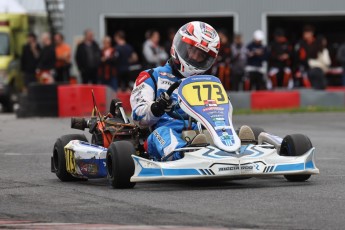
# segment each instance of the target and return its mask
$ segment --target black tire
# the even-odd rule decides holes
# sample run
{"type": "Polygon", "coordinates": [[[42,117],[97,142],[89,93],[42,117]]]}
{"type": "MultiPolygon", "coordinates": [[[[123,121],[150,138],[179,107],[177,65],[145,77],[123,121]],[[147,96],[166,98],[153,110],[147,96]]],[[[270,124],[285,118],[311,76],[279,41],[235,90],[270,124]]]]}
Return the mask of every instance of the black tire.
{"type": "Polygon", "coordinates": [[[250,126],[250,127],[252,130],[254,134],[256,142],[257,140],[258,142],[258,137],[261,132],[265,132],[265,130],[263,128],[259,127],[254,127],[250,126]]]}
{"type": "Polygon", "coordinates": [[[114,100],[113,98],[110,104],[109,112],[113,115],[112,121],[120,123],[125,123],[125,122],[121,114],[120,107],[122,107],[122,101],[116,98],[114,100]],[[121,106],[117,105],[116,104],[120,102],[121,104],[121,106]]]}
{"type": "Polygon", "coordinates": [[[121,189],[128,188],[133,188],[136,183],[130,182],[130,178],[133,176],[135,168],[133,159],[130,155],[135,154],[136,151],[132,143],[128,141],[118,141],[110,144],[109,148],[108,148],[106,160],[107,168],[108,175],[107,176],[110,183],[113,188],[117,188],[121,189]]]}
{"type": "Polygon", "coordinates": [[[12,99],[17,97],[17,96],[16,92],[14,88],[13,83],[6,87],[4,98],[2,105],[3,107],[2,111],[5,113],[10,113],[14,112],[14,104],[18,101],[15,101],[12,99]]]}
{"type": "Polygon", "coordinates": [[[53,154],[53,164],[56,175],[61,181],[67,181],[86,180],[84,179],[76,178],[71,175],[71,174],[67,172],[66,168],[66,164],[64,148],[71,140],[78,140],[88,142],[88,141],[84,134],[71,134],[69,135],[65,135],[58,138],[54,145],[53,154]]]}
{"type": "MultiPolygon", "coordinates": [[[[304,154],[308,151],[313,147],[311,142],[309,138],[305,135],[301,134],[290,134],[292,135],[288,135],[283,139],[280,150],[279,155],[284,156],[292,156],[290,157],[300,156],[304,154]]],[[[312,176],[309,174],[301,174],[299,175],[284,175],[284,176],[288,181],[295,182],[302,182],[307,180],[312,176]]]]}

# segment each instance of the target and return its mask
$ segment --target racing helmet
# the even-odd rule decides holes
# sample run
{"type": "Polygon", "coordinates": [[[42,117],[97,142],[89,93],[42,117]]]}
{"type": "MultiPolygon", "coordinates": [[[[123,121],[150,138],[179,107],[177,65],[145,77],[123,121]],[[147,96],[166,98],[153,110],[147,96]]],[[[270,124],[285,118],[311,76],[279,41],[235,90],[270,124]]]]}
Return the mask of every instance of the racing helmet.
{"type": "Polygon", "coordinates": [[[175,35],[172,45],[171,50],[171,55],[175,66],[180,73],[185,77],[194,76],[192,75],[201,74],[208,70],[214,63],[217,57],[220,46],[220,40],[218,34],[214,28],[208,24],[203,22],[197,21],[192,21],[182,26],[175,35]]]}

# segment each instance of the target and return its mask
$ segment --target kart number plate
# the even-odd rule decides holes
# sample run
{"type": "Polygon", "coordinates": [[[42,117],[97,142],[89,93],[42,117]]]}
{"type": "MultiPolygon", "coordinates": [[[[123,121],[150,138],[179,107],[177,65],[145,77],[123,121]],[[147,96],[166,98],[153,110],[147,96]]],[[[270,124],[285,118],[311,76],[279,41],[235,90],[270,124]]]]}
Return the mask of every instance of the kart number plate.
{"type": "Polygon", "coordinates": [[[66,148],[64,149],[65,151],[66,167],[66,169],[69,173],[74,174],[76,173],[76,164],[74,155],[74,151],[66,148]]]}
{"type": "Polygon", "coordinates": [[[219,104],[227,104],[228,102],[228,97],[226,93],[226,92],[221,84],[217,82],[205,81],[207,82],[192,82],[188,84],[185,85],[182,90],[182,94],[187,102],[192,106],[216,106],[219,104]]]}

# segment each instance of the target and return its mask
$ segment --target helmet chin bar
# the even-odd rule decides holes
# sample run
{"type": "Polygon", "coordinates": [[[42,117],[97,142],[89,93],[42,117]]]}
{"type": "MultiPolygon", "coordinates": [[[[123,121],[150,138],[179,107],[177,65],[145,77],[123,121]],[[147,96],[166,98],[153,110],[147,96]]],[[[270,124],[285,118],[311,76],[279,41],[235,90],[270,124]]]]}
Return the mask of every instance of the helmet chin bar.
{"type": "Polygon", "coordinates": [[[184,76],[184,77],[188,77],[196,75],[202,74],[207,70],[198,70],[194,69],[194,70],[189,68],[188,64],[184,65],[182,62],[179,70],[180,74],[184,76]]]}

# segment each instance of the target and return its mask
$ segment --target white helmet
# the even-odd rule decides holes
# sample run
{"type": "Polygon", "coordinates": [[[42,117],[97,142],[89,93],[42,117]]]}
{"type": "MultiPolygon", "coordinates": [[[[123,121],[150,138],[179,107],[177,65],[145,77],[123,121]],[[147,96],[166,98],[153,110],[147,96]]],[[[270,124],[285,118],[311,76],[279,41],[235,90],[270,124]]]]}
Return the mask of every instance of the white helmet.
{"type": "Polygon", "coordinates": [[[218,34],[214,28],[208,24],[203,22],[198,21],[194,21],[186,24],[179,29],[174,38],[173,43],[171,49],[171,55],[176,66],[178,71],[185,77],[187,77],[198,74],[201,74],[208,70],[213,64],[217,57],[220,45],[220,40],[218,34]]]}
{"type": "Polygon", "coordinates": [[[263,41],[265,37],[264,33],[262,33],[264,32],[260,30],[256,30],[253,34],[253,36],[254,40],[259,41],[263,41]]]}

